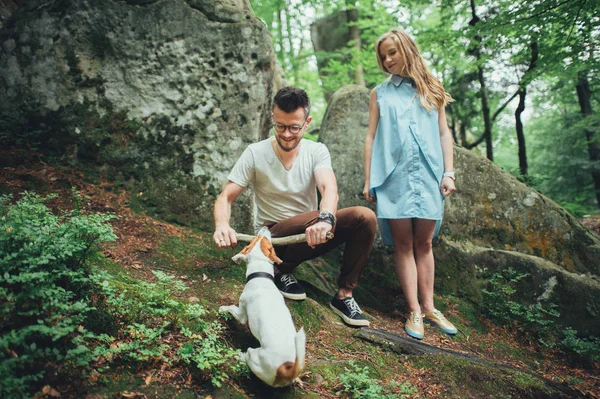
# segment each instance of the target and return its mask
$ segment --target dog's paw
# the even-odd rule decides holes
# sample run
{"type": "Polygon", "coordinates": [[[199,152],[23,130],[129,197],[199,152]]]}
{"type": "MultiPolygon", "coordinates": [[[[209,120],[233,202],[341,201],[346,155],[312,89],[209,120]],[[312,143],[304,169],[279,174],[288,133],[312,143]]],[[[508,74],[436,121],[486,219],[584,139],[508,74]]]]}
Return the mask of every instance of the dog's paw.
{"type": "Polygon", "coordinates": [[[223,313],[224,312],[229,312],[229,310],[230,306],[220,306],[219,308],[219,312],[223,313]]]}
{"type": "Polygon", "coordinates": [[[236,355],[238,360],[243,362],[247,362],[247,352],[240,352],[236,355]]]}

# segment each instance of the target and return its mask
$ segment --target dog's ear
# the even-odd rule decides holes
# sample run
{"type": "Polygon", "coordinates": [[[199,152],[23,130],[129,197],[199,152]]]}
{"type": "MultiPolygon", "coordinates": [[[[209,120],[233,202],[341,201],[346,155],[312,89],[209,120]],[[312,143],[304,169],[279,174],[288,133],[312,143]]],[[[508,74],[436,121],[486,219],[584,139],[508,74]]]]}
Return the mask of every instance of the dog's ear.
{"type": "Polygon", "coordinates": [[[260,243],[262,252],[266,256],[273,262],[279,264],[283,263],[283,262],[276,254],[275,250],[270,241],[265,237],[263,237],[260,243]]]}
{"type": "Polygon", "coordinates": [[[240,263],[243,261],[247,261],[247,255],[241,252],[232,257],[232,259],[234,262],[239,264],[240,263]]]}

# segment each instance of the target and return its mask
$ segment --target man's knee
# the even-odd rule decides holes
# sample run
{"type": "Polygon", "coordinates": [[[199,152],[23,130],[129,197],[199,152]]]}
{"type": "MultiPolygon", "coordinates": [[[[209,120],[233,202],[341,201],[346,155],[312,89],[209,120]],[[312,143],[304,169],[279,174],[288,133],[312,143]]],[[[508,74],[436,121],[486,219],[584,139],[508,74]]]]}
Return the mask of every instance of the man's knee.
{"type": "Polygon", "coordinates": [[[343,211],[344,217],[348,218],[348,224],[356,228],[366,229],[374,235],[377,229],[377,218],[374,212],[370,209],[366,207],[362,206],[353,206],[355,207],[344,208],[343,211]]]}

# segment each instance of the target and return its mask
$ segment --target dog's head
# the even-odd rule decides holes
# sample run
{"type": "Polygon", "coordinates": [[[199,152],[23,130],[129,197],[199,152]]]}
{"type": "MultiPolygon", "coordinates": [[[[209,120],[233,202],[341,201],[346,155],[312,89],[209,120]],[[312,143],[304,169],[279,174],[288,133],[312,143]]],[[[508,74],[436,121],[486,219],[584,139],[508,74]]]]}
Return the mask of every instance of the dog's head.
{"type": "Polygon", "coordinates": [[[267,258],[269,262],[279,264],[283,262],[276,254],[271,242],[271,234],[267,227],[263,227],[258,233],[258,234],[244,249],[233,257],[232,260],[237,263],[244,261],[248,262],[250,258],[254,256],[265,257],[267,258]]]}

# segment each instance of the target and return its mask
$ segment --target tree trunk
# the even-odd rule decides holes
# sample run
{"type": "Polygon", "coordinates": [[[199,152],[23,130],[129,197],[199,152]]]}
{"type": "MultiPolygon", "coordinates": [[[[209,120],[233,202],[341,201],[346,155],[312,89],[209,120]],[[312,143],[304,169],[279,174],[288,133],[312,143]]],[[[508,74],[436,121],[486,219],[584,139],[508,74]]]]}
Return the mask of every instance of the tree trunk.
{"type": "MultiPolygon", "coordinates": [[[[598,207],[600,207],[600,171],[597,166],[600,162],[600,148],[597,139],[595,128],[591,126],[584,126],[588,147],[589,156],[594,165],[592,170],[592,174],[598,207]]],[[[585,70],[578,73],[578,81],[576,85],[576,90],[581,111],[584,119],[593,115],[591,100],[592,94],[585,70]]]]}
{"type": "Polygon", "coordinates": [[[522,86],[519,90],[519,104],[515,112],[516,131],[518,142],[518,152],[520,172],[525,177],[528,173],[528,168],[526,150],[524,133],[523,128],[523,124],[521,119],[521,115],[525,108],[526,91],[527,91],[526,87],[522,86]]]}
{"type": "Polygon", "coordinates": [[[282,0],[278,3],[277,22],[278,34],[277,41],[278,47],[277,52],[278,58],[284,70],[286,70],[286,64],[284,47],[283,42],[283,22],[282,18],[283,8],[284,4],[282,0]]]}
{"type": "Polygon", "coordinates": [[[482,110],[484,122],[484,130],[486,146],[486,155],[489,160],[493,162],[492,129],[492,125],[490,115],[490,109],[489,107],[486,89],[485,80],[483,73],[483,67],[479,65],[478,70],[478,76],[480,84],[482,110]]]}
{"type": "Polygon", "coordinates": [[[289,0],[285,4],[286,20],[286,24],[287,38],[289,50],[288,49],[290,68],[291,72],[293,81],[296,86],[298,83],[298,72],[297,59],[296,55],[294,51],[293,40],[293,36],[291,20],[291,16],[289,11],[290,7],[289,0]]]}
{"type": "Polygon", "coordinates": [[[447,115],[449,116],[450,122],[449,128],[450,128],[454,142],[456,143],[463,144],[461,141],[458,141],[458,137],[456,127],[457,123],[457,119],[453,113],[453,109],[451,104],[447,104],[448,111],[447,115]]]}
{"type": "Polygon", "coordinates": [[[538,57],[538,46],[536,41],[531,42],[531,57],[528,69],[521,80],[519,91],[519,104],[515,112],[516,126],[516,131],[518,142],[518,151],[520,171],[521,175],[526,176],[528,173],[528,169],[526,149],[523,125],[522,123],[521,116],[525,108],[525,103],[527,91],[527,87],[529,82],[529,76],[536,65],[538,57]]]}
{"type": "Polygon", "coordinates": [[[366,86],[364,78],[364,72],[360,58],[361,45],[360,30],[358,26],[358,11],[352,1],[346,1],[348,25],[350,38],[355,51],[353,53],[353,63],[355,67],[354,72],[354,80],[356,84],[366,86]]]}
{"type": "MultiPolygon", "coordinates": [[[[492,132],[492,123],[490,115],[490,110],[487,95],[484,73],[484,69],[481,60],[481,36],[475,36],[474,41],[474,45],[471,51],[477,60],[478,66],[477,68],[478,80],[480,84],[480,94],[482,110],[482,114],[484,121],[484,132],[483,137],[485,138],[486,146],[486,152],[487,158],[491,161],[493,161],[492,132]]],[[[480,20],[476,13],[476,9],[475,0],[470,1],[472,15],[472,19],[468,22],[471,27],[475,27],[480,20]]]]}

